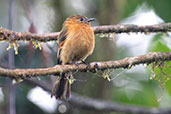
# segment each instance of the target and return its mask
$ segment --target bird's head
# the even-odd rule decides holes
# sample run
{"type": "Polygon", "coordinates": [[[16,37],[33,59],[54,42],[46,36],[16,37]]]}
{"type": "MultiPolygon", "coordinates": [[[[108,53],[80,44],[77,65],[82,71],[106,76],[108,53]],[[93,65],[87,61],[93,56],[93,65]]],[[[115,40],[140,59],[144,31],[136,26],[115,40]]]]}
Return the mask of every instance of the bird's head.
{"type": "Polygon", "coordinates": [[[71,16],[66,19],[65,24],[66,25],[72,25],[77,24],[90,25],[91,22],[95,20],[95,18],[88,18],[84,16],[78,15],[73,15],[75,16],[71,16]]]}

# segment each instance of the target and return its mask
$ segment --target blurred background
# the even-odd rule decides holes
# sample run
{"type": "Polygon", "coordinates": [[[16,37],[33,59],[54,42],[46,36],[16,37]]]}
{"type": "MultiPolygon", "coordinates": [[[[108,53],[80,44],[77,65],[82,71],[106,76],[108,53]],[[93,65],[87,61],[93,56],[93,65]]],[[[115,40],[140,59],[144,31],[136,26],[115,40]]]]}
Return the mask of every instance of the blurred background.
{"type": "MultiPolygon", "coordinates": [[[[67,17],[73,15],[78,14],[96,18],[96,21],[92,23],[92,26],[116,24],[126,24],[149,25],[171,22],[171,0],[92,0],[0,0],[0,26],[9,29],[19,32],[46,33],[56,32],[60,31],[62,24],[67,17]]],[[[146,65],[141,65],[128,69],[109,70],[109,73],[111,80],[110,82],[102,77],[102,73],[88,73],[90,72],[83,73],[77,72],[73,74],[76,80],[72,86],[72,91],[82,96],[126,104],[133,104],[137,106],[163,108],[171,107],[171,89],[169,88],[171,84],[170,80],[166,82],[164,78],[157,78],[158,75],[153,75],[154,79],[150,81],[151,71],[151,67],[147,67],[146,65]]],[[[77,114],[95,114],[100,112],[98,112],[80,109],[79,107],[68,106],[63,108],[68,108],[66,112],[60,111],[58,106],[63,102],[50,97],[50,94],[34,84],[24,81],[20,83],[14,84],[15,82],[8,78],[0,77],[0,114],[39,114],[37,113],[46,114],[56,114],[60,113],[77,114]]],[[[121,34],[112,34],[102,34],[96,35],[96,44],[94,53],[86,60],[87,62],[117,60],[127,57],[137,56],[150,52],[155,51],[170,52],[171,46],[170,34],[165,34],[159,33],[155,34],[150,33],[144,34],[139,33],[121,34]]],[[[16,56],[13,49],[7,50],[9,43],[0,41],[0,67],[7,68],[44,68],[56,65],[56,56],[58,44],[55,42],[41,43],[42,49],[35,49],[31,42],[19,42],[19,48],[18,53],[16,56]]],[[[55,77],[53,76],[49,76],[45,77],[40,77],[40,82],[44,82],[46,86],[51,86],[55,77]]],[[[170,73],[170,71],[165,71],[166,75],[170,73]]],[[[160,71],[156,71],[160,76],[160,71]]],[[[31,80],[39,80],[33,78],[31,80]]],[[[165,78],[170,78],[170,74],[169,76],[165,78]]]]}

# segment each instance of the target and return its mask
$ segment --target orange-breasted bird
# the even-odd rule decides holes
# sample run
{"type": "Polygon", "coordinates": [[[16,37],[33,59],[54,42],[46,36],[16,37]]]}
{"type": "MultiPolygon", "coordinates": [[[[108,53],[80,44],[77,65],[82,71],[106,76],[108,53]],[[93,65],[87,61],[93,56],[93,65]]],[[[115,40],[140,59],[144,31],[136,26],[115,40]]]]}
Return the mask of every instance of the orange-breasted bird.
{"type": "MultiPolygon", "coordinates": [[[[63,64],[61,65],[69,64],[73,64],[78,63],[85,60],[89,55],[91,55],[94,49],[95,43],[94,31],[93,30],[91,27],[90,22],[95,20],[95,18],[90,18],[88,19],[87,17],[78,15],[73,15],[75,16],[71,16],[66,19],[63,25],[63,27],[58,37],[59,41],[57,56],[57,60],[58,64],[63,64]]],[[[61,76],[57,77],[57,79],[54,88],[53,88],[51,96],[55,96],[57,100],[58,99],[68,99],[70,96],[70,92],[71,84],[69,83],[69,79],[72,78],[72,73],[70,72],[68,73],[62,74],[61,76]]]]}

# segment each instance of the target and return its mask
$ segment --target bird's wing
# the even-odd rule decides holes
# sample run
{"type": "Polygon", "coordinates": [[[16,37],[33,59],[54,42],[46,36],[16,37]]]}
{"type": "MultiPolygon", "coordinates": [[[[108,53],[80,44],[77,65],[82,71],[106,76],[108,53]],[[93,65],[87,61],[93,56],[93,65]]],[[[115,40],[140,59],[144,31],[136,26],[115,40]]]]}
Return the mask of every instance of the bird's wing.
{"type": "Polygon", "coordinates": [[[63,45],[65,42],[67,37],[67,33],[68,31],[67,27],[63,27],[60,33],[58,38],[59,42],[58,48],[57,59],[57,64],[61,64],[62,62],[60,58],[60,56],[62,49],[63,45]]]}

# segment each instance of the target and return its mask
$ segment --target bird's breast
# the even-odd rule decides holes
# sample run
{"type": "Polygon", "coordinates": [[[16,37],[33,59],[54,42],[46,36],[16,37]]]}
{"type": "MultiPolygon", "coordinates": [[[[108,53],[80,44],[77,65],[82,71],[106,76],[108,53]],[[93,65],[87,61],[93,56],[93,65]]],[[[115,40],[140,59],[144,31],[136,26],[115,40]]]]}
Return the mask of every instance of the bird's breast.
{"type": "Polygon", "coordinates": [[[67,39],[66,39],[65,43],[62,48],[61,57],[62,63],[66,64],[67,63],[73,63],[77,62],[81,60],[83,60],[93,52],[95,43],[94,34],[93,29],[92,31],[91,27],[84,27],[86,28],[82,27],[84,28],[75,28],[75,30],[73,29],[68,31],[67,39]]]}

